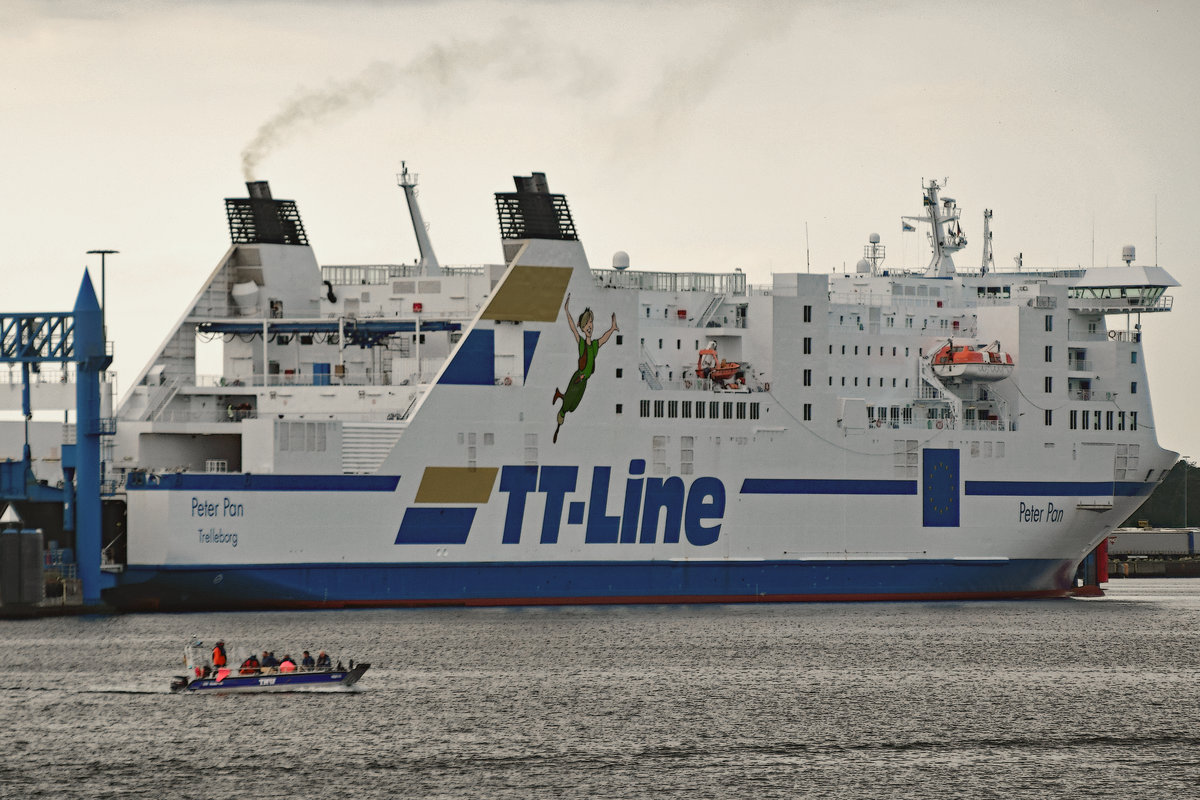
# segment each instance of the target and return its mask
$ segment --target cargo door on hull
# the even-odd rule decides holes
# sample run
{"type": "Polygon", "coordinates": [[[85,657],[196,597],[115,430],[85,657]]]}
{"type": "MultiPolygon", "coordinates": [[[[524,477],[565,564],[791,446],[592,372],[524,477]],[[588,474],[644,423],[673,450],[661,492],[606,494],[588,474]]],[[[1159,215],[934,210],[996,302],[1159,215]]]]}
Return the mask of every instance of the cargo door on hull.
{"type": "Polygon", "coordinates": [[[1114,503],[1115,482],[1117,478],[1116,459],[1117,446],[1113,443],[1103,443],[1085,442],[1078,446],[1076,456],[1083,466],[1084,481],[1092,492],[1096,492],[1079,496],[1076,507],[1082,510],[1103,511],[1112,510],[1114,503]]]}

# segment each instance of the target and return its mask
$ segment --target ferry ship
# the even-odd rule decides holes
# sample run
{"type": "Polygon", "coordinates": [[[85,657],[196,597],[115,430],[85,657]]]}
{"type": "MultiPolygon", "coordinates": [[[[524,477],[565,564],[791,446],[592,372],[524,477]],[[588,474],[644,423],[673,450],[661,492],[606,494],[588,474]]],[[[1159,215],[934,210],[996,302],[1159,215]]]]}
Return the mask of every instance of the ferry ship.
{"type": "Polygon", "coordinates": [[[872,234],[854,271],[818,274],[799,268],[755,287],[742,272],[639,271],[618,251],[609,269],[590,267],[565,196],[551,192],[543,173],[515,178],[515,191],[495,194],[504,263],[450,268],[437,261],[418,206],[415,177],[405,168],[397,180],[406,197],[421,257],[414,264],[320,265],[293,201],[274,199],[267,182],[248,182],[249,197],[225,200],[232,243],[121,402],[105,467],[110,501],[124,500],[124,538],[106,548],[117,585],[103,594],[112,606],[149,609],[941,599],[1059,596],[1070,591],[1079,563],[1144,500],[1177,458],[1156,442],[1140,325],[1142,315],[1169,311],[1174,279],[1161,267],[1136,265],[1133,249],[1116,268],[996,271],[985,212],[982,266],[960,270],[953,258],[967,244],[959,208],[940,181],[922,181],[922,212],[903,219],[926,230],[933,255],[925,269],[889,269],[881,238],[872,234]],[[197,341],[221,341],[221,375],[197,374],[197,341]]]}

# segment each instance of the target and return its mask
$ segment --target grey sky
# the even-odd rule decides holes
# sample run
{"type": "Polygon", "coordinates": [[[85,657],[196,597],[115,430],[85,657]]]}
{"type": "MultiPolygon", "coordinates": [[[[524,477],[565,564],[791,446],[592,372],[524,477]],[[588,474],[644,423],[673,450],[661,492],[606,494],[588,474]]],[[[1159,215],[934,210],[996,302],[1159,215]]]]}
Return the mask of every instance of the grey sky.
{"type": "Polygon", "coordinates": [[[1145,319],[1148,362],[1162,444],[1200,457],[1200,433],[1187,412],[1195,380],[1171,359],[1198,337],[1191,235],[1200,207],[1197,11],[1190,3],[663,3],[279,2],[111,3],[9,1],[0,8],[0,225],[6,310],[59,309],[71,305],[88,248],[121,249],[109,264],[110,327],[122,379],[131,380],[228,245],[222,198],[243,194],[243,153],[279,197],[295,198],[322,263],[387,263],[417,255],[394,176],[402,158],[421,176],[422,204],[439,257],[446,263],[494,262],[500,259],[491,193],[509,189],[512,174],[546,171],[553,190],[567,193],[592,264],[606,265],[615,249],[627,250],[635,267],[716,271],[742,267],[754,282],[768,282],[770,271],[804,270],[806,221],[815,271],[854,265],[870,232],[881,233],[892,265],[925,263],[924,238],[900,232],[899,216],[918,211],[920,178],[948,176],[971,243],[957,261],[976,266],[982,209],[992,207],[996,262],[1004,270],[1019,251],[1031,267],[1088,265],[1096,264],[1117,264],[1122,244],[1136,244],[1140,262],[1155,261],[1155,198],[1159,261],[1181,280],[1174,313],[1145,319]]]}

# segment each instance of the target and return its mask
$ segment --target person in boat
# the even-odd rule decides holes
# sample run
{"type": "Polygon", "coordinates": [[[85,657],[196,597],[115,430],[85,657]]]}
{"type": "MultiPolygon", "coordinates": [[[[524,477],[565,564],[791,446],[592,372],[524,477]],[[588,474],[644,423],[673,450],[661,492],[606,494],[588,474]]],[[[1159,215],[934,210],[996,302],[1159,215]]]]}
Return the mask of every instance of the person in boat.
{"type": "Polygon", "coordinates": [[[331,663],[330,658],[326,652],[322,650],[319,654],[316,663],[316,668],[319,670],[329,670],[331,667],[331,663]]]}
{"type": "Polygon", "coordinates": [[[288,673],[295,672],[297,668],[297,665],[290,655],[285,654],[285,655],[279,665],[279,671],[282,673],[288,673]]]}
{"type": "Polygon", "coordinates": [[[214,646],[212,653],[212,665],[214,669],[224,668],[227,664],[227,655],[224,642],[220,639],[214,646]]]}
{"type": "Polygon", "coordinates": [[[557,418],[557,426],[551,441],[556,443],[559,430],[565,419],[566,413],[575,411],[583,397],[588,379],[594,374],[596,358],[599,350],[619,328],[614,313],[612,319],[610,328],[597,340],[592,339],[594,324],[594,314],[590,308],[586,308],[580,315],[577,327],[569,309],[570,294],[568,292],[564,305],[568,324],[577,344],[579,356],[578,367],[569,380],[565,393],[556,388],[552,403],[562,401],[557,418]]]}
{"type": "Polygon", "coordinates": [[[252,653],[241,665],[240,670],[240,674],[245,675],[252,675],[258,672],[260,667],[260,661],[252,653]]]}
{"type": "Polygon", "coordinates": [[[315,662],[308,650],[304,651],[300,666],[306,670],[312,670],[315,666],[315,662]]]}

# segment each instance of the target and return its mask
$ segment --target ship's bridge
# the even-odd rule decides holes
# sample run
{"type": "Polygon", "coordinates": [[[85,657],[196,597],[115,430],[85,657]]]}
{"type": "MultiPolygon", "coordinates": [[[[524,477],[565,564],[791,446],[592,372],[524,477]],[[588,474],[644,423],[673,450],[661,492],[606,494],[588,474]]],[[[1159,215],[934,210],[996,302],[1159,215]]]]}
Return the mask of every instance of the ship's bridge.
{"type": "Polygon", "coordinates": [[[1078,312],[1106,314],[1112,313],[1149,312],[1170,311],[1172,306],[1172,297],[1165,294],[1166,289],[1180,285],[1165,269],[1155,266],[1130,266],[1086,270],[1080,278],[1071,285],[1068,291],[1068,304],[1070,309],[1078,312]]]}

